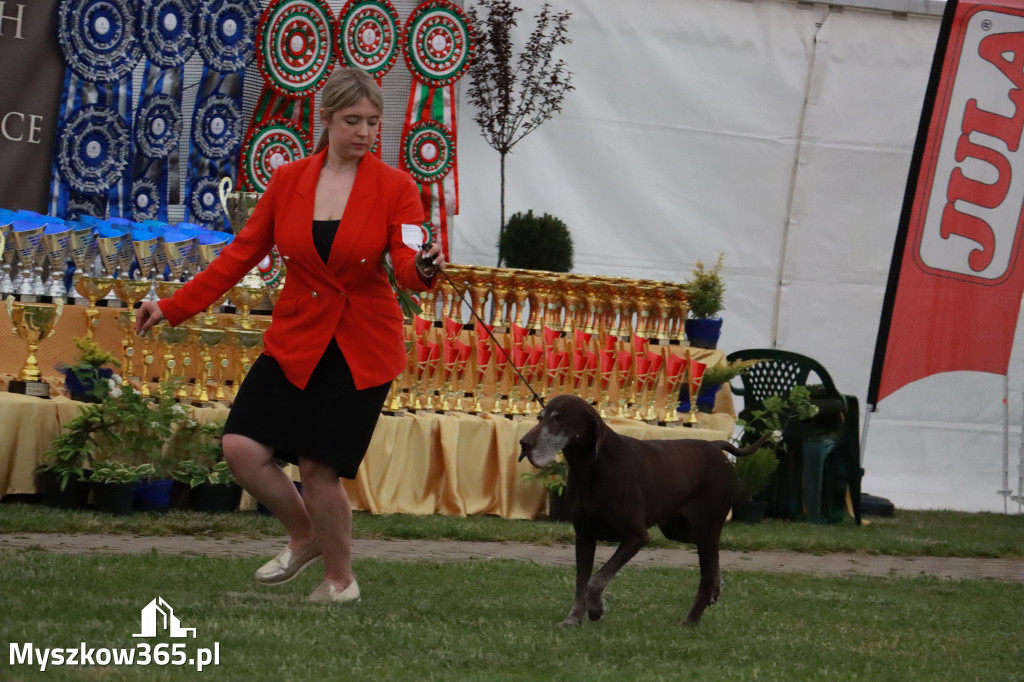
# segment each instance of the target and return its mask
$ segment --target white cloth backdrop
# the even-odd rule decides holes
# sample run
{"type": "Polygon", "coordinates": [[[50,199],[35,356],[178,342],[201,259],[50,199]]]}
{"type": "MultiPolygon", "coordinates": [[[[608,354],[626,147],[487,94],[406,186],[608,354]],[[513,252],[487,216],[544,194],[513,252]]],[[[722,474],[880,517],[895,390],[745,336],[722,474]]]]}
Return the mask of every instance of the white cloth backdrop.
{"type": "MultiPolygon", "coordinates": [[[[843,392],[858,395],[863,409],[884,290],[911,155],[941,17],[765,0],[643,0],[556,0],[555,10],[572,10],[571,44],[560,52],[576,75],[563,112],[519,143],[508,160],[507,211],[549,212],[566,221],[575,236],[575,271],[683,281],[697,259],[710,263],[725,251],[726,309],[721,349],[777,346],[811,356],[824,363],[843,392]]],[[[864,491],[890,498],[898,507],[1002,511],[1003,379],[995,375],[953,372],[916,382],[882,402],[871,419],[865,456],[864,491]]],[[[498,226],[499,158],[478,132],[472,106],[463,100],[459,122],[461,213],[455,220],[452,257],[456,262],[494,265],[498,226]]],[[[1017,489],[1017,451],[1021,433],[1022,334],[1018,333],[1010,372],[1011,488],[1017,489]]],[[[529,30],[540,0],[523,0],[522,34],[529,30]]]]}

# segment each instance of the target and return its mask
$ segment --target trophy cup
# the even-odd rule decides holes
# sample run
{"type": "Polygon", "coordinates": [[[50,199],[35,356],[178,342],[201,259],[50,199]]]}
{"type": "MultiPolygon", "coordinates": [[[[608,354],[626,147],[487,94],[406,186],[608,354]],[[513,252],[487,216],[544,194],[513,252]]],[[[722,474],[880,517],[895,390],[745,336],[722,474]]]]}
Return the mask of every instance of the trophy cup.
{"type": "Polygon", "coordinates": [[[139,269],[137,277],[139,281],[149,281],[150,287],[143,300],[156,300],[156,275],[155,254],[159,247],[159,238],[154,234],[134,229],[131,234],[131,244],[139,269]]]}
{"type": "MultiPolygon", "coordinates": [[[[171,327],[165,322],[161,322],[156,329],[156,337],[162,345],[162,360],[163,364],[162,375],[162,382],[169,386],[175,377],[181,376],[181,372],[175,351],[178,348],[188,340],[190,333],[187,327],[171,327]]],[[[180,399],[186,395],[182,386],[178,386],[175,397],[180,399]]]]}
{"type": "Polygon", "coordinates": [[[16,303],[13,296],[9,295],[6,300],[6,308],[12,324],[12,332],[27,343],[28,356],[25,364],[21,370],[18,379],[10,381],[8,391],[14,393],[19,393],[35,397],[49,398],[49,384],[42,380],[36,356],[39,345],[52,333],[63,312],[63,300],[59,298],[55,304],[45,304],[20,302],[16,303]]]}
{"type": "Polygon", "coordinates": [[[697,399],[704,372],[706,368],[706,364],[697,361],[693,359],[688,348],[687,353],[687,377],[690,396],[690,410],[689,415],[686,421],[686,426],[695,426],[698,422],[698,416],[697,399]]]}
{"type": "MultiPolygon", "coordinates": [[[[120,253],[122,242],[121,235],[97,234],[95,239],[101,263],[101,267],[107,278],[111,279],[113,285],[114,279],[127,279],[127,273],[120,270],[120,253]]],[[[107,307],[121,307],[120,299],[114,294],[112,290],[108,290],[104,297],[107,307]]]]}
{"type": "Polygon", "coordinates": [[[208,383],[214,372],[214,365],[211,349],[222,342],[226,333],[226,329],[194,327],[191,331],[192,339],[200,349],[200,363],[194,391],[192,396],[196,404],[203,405],[210,402],[208,383]]]}
{"type": "MultiPolygon", "coordinates": [[[[122,315],[119,321],[123,332],[122,345],[125,362],[125,374],[123,383],[127,386],[130,382],[128,376],[128,364],[135,353],[134,342],[137,313],[135,309],[135,304],[143,300],[149,292],[151,284],[148,280],[115,279],[113,285],[114,291],[119,299],[127,304],[128,310],[126,315],[122,315]]],[[[144,376],[140,374],[142,381],[141,395],[148,395],[148,385],[144,376]]],[[[140,370],[144,374],[146,370],[145,363],[140,370]]]]}
{"type": "Polygon", "coordinates": [[[258,286],[249,285],[246,281],[248,274],[241,284],[235,286],[230,289],[229,297],[232,303],[241,309],[241,316],[237,321],[238,326],[244,329],[252,329],[256,326],[250,314],[250,310],[260,303],[266,295],[267,291],[262,285],[258,286]]]}
{"type": "Polygon", "coordinates": [[[69,226],[62,224],[48,224],[42,236],[43,250],[50,267],[49,274],[49,281],[45,288],[45,295],[51,299],[64,298],[67,294],[67,290],[64,285],[64,276],[66,272],[72,231],[69,226]]]}
{"type": "Polygon", "coordinates": [[[251,368],[252,361],[249,352],[262,344],[262,331],[242,328],[228,330],[229,335],[233,342],[239,350],[236,368],[236,380],[234,385],[236,392],[251,368]]]}
{"type": "Polygon", "coordinates": [[[229,221],[233,233],[237,234],[251,215],[259,198],[260,193],[232,191],[233,186],[230,177],[223,177],[219,183],[218,190],[222,208],[229,221]]]}
{"type": "Polygon", "coordinates": [[[12,227],[12,236],[21,266],[20,283],[15,293],[21,301],[31,303],[38,302],[41,296],[45,295],[40,272],[44,254],[42,243],[42,236],[46,225],[24,221],[16,221],[12,227]]]}
{"type": "Polygon", "coordinates": [[[498,332],[504,331],[510,327],[506,317],[507,304],[510,288],[513,283],[513,275],[509,271],[494,268],[491,282],[493,294],[492,307],[493,305],[493,315],[491,325],[498,332]]]}
{"type": "Polygon", "coordinates": [[[14,268],[15,246],[12,235],[13,220],[0,218],[0,263],[0,294],[7,294],[14,293],[16,288],[14,284],[12,275],[14,268]]]}
{"type": "Polygon", "coordinates": [[[679,403],[679,385],[684,376],[688,363],[686,359],[672,353],[666,347],[665,351],[666,355],[664,363],[666,383],[666,400],[664,421],[665,425],[676,423],[679,419],[677,415],[679,403]]]}

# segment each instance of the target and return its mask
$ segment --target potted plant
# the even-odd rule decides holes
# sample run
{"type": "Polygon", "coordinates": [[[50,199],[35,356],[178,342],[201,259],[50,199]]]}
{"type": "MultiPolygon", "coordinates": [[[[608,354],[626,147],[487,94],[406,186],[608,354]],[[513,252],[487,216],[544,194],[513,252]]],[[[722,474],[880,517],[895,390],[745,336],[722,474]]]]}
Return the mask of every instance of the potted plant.
{"type": "Polygon", "coordinates": [[[737,480],[737,495],[733,505],[733,518],[738,521],[757,522],[763,518],[767,503],[757,498],[770,483],[779,463],[778,454],[787,450],[783,436],[793,419],[804,421],[814,417],[819,408],[811,402],[811,390],[804,386],[794,386],[786,396],[775,395],[765,398],[757,409],[751,411],[748,419],[738,419],[736,424],[743,429],[742,440],[752,442],[764,435],[770,436],[768,443],[747,457],[738,458],[736,462],[737,480]]]}
{"type": "MultiPolygon", "coordinates": [[[[115,383],[99,404],[86,405],[80,413],[66,424],[47,455],[48,461],[42,469],[53,472],[65,479],[84,478],[83,470],[87,467],[95,473],[98,465],[103,465],[104,476],[116,474],[123,479],[124,470],[114,464],[122,465],[141,475],[136,480],[136,487],[164,474],[168,468],[168,462],[162,451],[176,424],[183,419],[184,409],[175,403],[173,397],[174,385],[161,385],[157,401],[147,399],[131,387],[120,386],[115,383]],[[140,465],[150,465],[140,469],[140,465]]],[[[102,476],[100,482],[107,482],[102,476]]]]}
{"type": "MultiPolygon", "coordinates": [[[[713,411],[717,395],[722,386],[736,377],[745,373],[753,366],[762,361],[754,358],[754,360],[737,360],[707,367],[703,374],[697,398],[697,406],[699,411],[709,413],[713,411]]],[[[690,398],[688,386],[683,386],[680,391],[678,411],[685,413],[690,411],[690,398]]]]}
{"type": "Polygon", "coordinates": [[[193,419],[187,419],[172,435],[171,448],[179,458],[171,473],[175,481],[187,487],[189,494],[189,508],[199,511],[214,512],[224,512],[236,509],[240,501],[241,491],[226,462],[222,460],[221,439],[223,432],[224,420],[201,424],[193,419]]]}
{"type": "Polygon", "coordinates": [[[721,275],[724,257],[723,252],[714,267],[706,269],[702,261],[697,261],[689,279],[683,283],[683,289],[686,294],[689,311],[689,316],[684,322],[685,334],[692,347],[715,349],[721,332],[722,320],[717,314],[725,308],[723,299],[725,288],[721,275]]]}
{"type": "Polygon", "coordinates": [[[110,382],[114,380],[114,368],[120,366],[120,362],[111,354],[100,348],[93,338],[86,337],[75,337],[73,341],[80,354],[73,364],[63,364],[56,368],[65,376],[65,387],[70,394],[71,399],[84,402],[98,403],[110,391],[110,382]]]}
{"type": "Polygon", "coordinates": [[[560,521],[567,521],[571,520],[565,495],[568,475],[568,463],[560,453],[551,463],[532,472],[526,472],[521,475],[523,480],[537,480],[548,492],[549,511],[548,515],[551,520],[560,521]]]}
{"type": "Polygon", "coordinates": [[[574,249],[572,236],[567,226],[562,220],[546,213],[537,217],[530,209],[527,213],[517,213],[510,217],[500,237],[499,247],[505,267],[558,272],[571,272],[573,265],[574,249]]]}
{"type": "Polygon", "coordinates": [[[94,494],[95,505],[98,510],[113,514],[120,515],[131,513],[134,507],[135,491],[138,483],[153,474],[154,468],[151,463],[129,464],[113,460],[94,462],[93,467],[92,483],[94,494]]]}
{"type": "Polygon", "coordinates": [[[767,502],[754,498],[768,486],[779,462],[774,447],[765,445],[746,457],[738,458],[736,462],[737,481],[736,498],[733,503],[733,521],[746,523],[757,523],[763,520],[767,502]]]}
{"type": "Polygon", "coordinates": [[[67,424],[62,432],[53,442],[45,455],[44,463],[37,471],[39,488],[43,503],[48,506],[68,509],[83,508],[87,503],[91,470],[87,467],[92,435],[103,424],[100,405],[88,405],[67,424]]]}

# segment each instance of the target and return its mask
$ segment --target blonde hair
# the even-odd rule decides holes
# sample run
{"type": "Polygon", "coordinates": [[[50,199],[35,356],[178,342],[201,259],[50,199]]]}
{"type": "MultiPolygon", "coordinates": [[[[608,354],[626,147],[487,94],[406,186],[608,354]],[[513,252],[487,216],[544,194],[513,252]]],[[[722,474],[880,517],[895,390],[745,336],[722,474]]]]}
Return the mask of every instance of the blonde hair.
{"type": "MultiPolygon", "coordinates": [[[[384,98],[380,87],[369,73],[356,68],[339,68],[334,70],[327,80],[322,90],[321,110],[324,117],[329,118],[337,111],[354,106],[365,98],[383,113],[384,107],[384,98]]],[[[326,127],[322,132],[314,152],[318,153],[328,146],[328,132],[326,127]]]]}

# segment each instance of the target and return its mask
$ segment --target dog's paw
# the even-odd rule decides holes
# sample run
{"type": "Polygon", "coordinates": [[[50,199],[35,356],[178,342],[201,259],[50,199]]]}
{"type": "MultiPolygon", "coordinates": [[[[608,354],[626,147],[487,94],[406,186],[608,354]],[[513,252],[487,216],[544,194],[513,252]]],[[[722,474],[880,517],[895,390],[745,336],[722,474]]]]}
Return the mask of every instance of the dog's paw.
{"type": "Polygon", "coordinates": [[[574,609],[559,625],[563,627],[581,626],[583,621],[582,613],[577,613],[574,609]]]}

